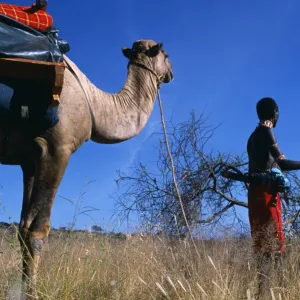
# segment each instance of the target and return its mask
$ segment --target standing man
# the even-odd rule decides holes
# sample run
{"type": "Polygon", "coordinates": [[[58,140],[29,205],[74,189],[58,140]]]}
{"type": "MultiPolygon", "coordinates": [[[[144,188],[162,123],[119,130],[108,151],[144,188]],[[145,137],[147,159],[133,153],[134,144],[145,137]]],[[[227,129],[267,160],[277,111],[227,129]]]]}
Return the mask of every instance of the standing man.
{"type": "MultiPolygon", "coordinates": [[[[249,218],[254,251],[262,260],[259,265],[264,268],[263,273],[268,276],[273,258],[278,262],[285,253],[284,233],[282,227],[282,216],[281,199],[277,190],[272,190],[267,186],[257,185],[254,183],[250,183],[248,193],[248,198],[249,218]]],[[[259,120],[259,124],[251,135],[248,141],[247,148],[249,159],[249,175],[254,176],[264,174],[268,174],[272,168],[279,168],[283,171],[300,170],[300,161],[295,161],[287,160],[281,151],[276,140],[273,130],[276,126],[279,116],[279,108],[275,101],[271,98],[262,98],[258,103],[256,107],[259,120]]],[[[262,276],[260,282],[259,293],[266,288],[266,276],[262,276]]]]}

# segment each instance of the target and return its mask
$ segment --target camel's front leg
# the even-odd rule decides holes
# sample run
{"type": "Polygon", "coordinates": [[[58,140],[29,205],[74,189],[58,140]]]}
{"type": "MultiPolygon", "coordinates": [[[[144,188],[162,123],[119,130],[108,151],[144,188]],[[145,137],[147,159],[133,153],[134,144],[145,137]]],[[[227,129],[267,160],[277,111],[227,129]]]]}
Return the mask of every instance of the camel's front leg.
{"type": "Polygon", "coordinates": [[[56,151],[53,153],[49,153],[47,142],[39,143],[41,150],[41,154],[39,158],[35,163],[35,170],[33,186],[28,207],[23,206],[23,211],[22,220],[20,226],[20,234],[23,251],[23,297],[26,299],[36,299],[37,297],[36,287],[37,271],[41,252],[45,239],[48,235],[50,230],[50,217],[52,205],[59,185],[70,157],[70,152],[64,151],[56,151]]]}

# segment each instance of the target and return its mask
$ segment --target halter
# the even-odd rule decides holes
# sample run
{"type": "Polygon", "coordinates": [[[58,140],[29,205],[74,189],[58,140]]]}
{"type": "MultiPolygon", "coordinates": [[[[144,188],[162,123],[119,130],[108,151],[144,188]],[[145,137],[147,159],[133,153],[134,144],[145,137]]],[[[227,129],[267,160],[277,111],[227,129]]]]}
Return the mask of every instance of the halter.
{"type": "Polygon", "coordinates": [[[161,87],[162,79],[163,75],[160,76],[160,77],[151,69],[145,65],[141,63],[133,61],[130,61],[129,64],[138,66],[146,70],[147,70],[155,76],[157,83],[157,88],[160,89],[161,87]]]}

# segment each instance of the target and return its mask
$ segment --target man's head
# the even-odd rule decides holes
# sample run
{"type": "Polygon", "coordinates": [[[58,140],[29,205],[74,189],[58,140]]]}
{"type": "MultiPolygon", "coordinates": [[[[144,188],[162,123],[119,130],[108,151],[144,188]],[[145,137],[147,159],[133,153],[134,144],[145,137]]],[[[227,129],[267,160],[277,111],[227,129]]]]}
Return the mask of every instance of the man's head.
{"type": "Polygon", "coordinates": [[[256,108],[258,117],[260,121],[263,121],[268,120],[272,122],[274,127],[276,126],[279,116],[279,109],[277,104],[274,99],[273,99],[269,97],[267,97],[260,99],[257,103],[256,108]]]}

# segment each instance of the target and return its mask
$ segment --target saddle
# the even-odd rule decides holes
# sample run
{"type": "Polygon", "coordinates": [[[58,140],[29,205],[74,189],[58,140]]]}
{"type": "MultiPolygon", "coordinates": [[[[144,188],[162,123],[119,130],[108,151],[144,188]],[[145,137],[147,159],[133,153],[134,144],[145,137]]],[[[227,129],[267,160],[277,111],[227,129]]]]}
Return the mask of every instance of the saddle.
{"type": "Polygon", "coordinates": [[[60,101],[60,95],[62,90],[64,78],[64,74],[66,65],[64,62],[46,62],[26,59],[18,58],[0,58],[0,82],[1,78],[10,79],[22,79],[26,80],[39,82],[40,81],[46,82],[52,86],[52,100],[49,106],[51,107],[59,105],[60,101]]]}
{"type": "Polygon", "coordinates": [[[60,101],[60,96],[62,89],[66,64],[64,63],[63,54],[69,51],[69,45],[64,41],[57,38],[57,31],[52,27],[53,23],[53,19],[51,15],[46,12],[46,5],[43,6],[35,4],[31,6],[21,6],[5,4],[0,4],[0,24],[2,29],[0,33],[0,79],[10,80],[17,79],[47,83],[52,87],[52,101],[50,107],[59,105],[60,101]]]}

